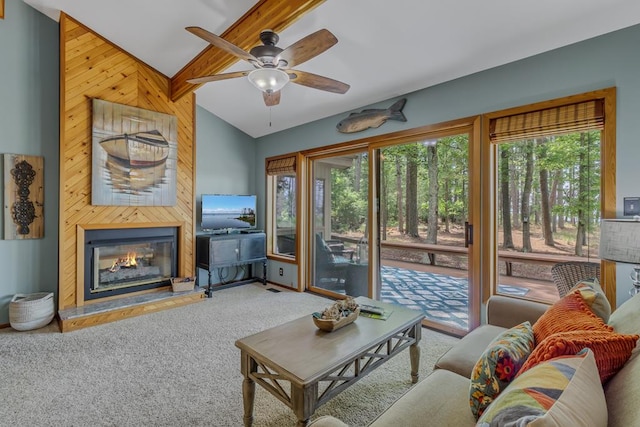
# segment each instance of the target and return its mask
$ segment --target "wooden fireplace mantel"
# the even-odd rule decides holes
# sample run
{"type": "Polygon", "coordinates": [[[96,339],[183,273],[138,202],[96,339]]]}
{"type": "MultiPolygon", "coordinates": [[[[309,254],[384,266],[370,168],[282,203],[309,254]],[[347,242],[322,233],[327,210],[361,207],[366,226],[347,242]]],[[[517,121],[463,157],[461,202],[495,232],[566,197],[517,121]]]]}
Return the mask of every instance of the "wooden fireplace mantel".
{"type": "MultiPolygon", "coordinates": [[[[195,96],[184,96],[174,101],[169,98],[170,79],[63,12],[60,17],[60,157],[60,189],[58,295],[58,311],[87,308],[95,303],[84,303],[84,287],[79,279],[84,267],[84,254],[79,254],[79,248],[83,247],[85,230],[98,229],[171,226],[179,228],[178,251],[178,276],[191,276],[195,274],[195,135],[195,96]],[[113,206],[91,204],[92,184],[92,98],[103,100],[171,115],[177,118],[177,194],[175,206],[113,206]]],[[[83,327],[141,314],[163,304],[149,303],[146,308],[138,308],[115,315],[99,317],[62,326],[83,327]]]]}

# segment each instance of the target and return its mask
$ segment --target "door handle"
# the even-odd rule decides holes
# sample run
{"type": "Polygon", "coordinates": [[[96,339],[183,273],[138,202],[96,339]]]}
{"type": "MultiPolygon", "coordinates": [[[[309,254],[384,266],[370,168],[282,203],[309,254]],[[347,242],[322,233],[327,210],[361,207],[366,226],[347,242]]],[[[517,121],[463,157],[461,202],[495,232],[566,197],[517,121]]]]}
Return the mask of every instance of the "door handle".
{"type": "Polygon", "coordinates": [[[468,246],[473,244],[473,226],[471,223],[470,225],[468,221],[465,221],[465,248],[468,248],[468,246]]]}

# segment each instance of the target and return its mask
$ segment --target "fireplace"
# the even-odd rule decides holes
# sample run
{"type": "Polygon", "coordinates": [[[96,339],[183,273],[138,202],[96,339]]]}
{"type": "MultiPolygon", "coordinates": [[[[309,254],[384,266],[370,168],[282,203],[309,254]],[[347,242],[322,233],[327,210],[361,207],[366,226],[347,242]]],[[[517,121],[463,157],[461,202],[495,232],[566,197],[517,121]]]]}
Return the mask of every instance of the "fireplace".
{"type": "Polygon", "coordinates": [[[85,301],[160,287],[170,285],[170,278],[176,276],[177,266],[178,229],[174,227],[156,227],[152,228],[132,228],[85,230],[84,262],[84,289],[85,301]]]}

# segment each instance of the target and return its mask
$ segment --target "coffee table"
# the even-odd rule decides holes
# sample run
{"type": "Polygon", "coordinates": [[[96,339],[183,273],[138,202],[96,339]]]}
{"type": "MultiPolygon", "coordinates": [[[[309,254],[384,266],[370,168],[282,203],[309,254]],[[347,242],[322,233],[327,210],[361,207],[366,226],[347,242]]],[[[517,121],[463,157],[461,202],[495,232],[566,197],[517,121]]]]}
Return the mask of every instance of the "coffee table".
{"type": "MultiPolygon", "coordinates": [[[[394,311],[386,321],[361,316],[353,323],[333,332],[325,332],[318,329],[313,322],[311,313],[307,316],[238,340],[234,343],[241,350],[241,371],[243,375],[244,426],[249,427],[253,422],[253,412],[256,382],[292,409],[298,419],[298,426],[306,426],[311,416],[318,407],[406,348],[410,349],[411,378],[413,383],[417,383],[420,353],[418,345],[421,338],[421,322],[425,315],[420,312],[390,304],[386,304],[363,297],[355,299],[360,304],[378,305],[394,311]]],[[[320,312],[325,307],[317,307],[320,312]]]]}

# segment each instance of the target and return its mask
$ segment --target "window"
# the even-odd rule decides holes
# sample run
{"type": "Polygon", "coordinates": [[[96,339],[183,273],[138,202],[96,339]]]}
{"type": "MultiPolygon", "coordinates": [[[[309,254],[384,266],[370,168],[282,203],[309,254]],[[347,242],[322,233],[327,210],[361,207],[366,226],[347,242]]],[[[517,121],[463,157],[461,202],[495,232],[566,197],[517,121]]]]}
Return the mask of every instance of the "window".
{"type": "Polygon", "coordinates": [[[296,159],[295,155],[286,157],[267,160],[268,190],[268,198],[270,218],[267,220],[270,225],[268,230],[271,254],[295,258],[297,245],[297,190],[296,159]]]}
{"type": "MultiPolygon", "coordinates": [[[[557,301],[558,291],[552,281],[550,270],[553,265],[565,261],[600,263],[598,256],[599,226],[601,218],[609,217],[615,209],[615,182],[610,179],[615,173],[615,89],[604,90],[507,110],[487,115],[488,139],[493,163],[491,224],[495,225],[488,239],[497,254],[496,271],[490,274],[498,280],[485,280],[492,284],[515,285],[529,290],[521,297],[549,302],[557,301]]],[[[611,276],[607,275],[607,295],[610,299],[614,292],[611,276]]]]}

